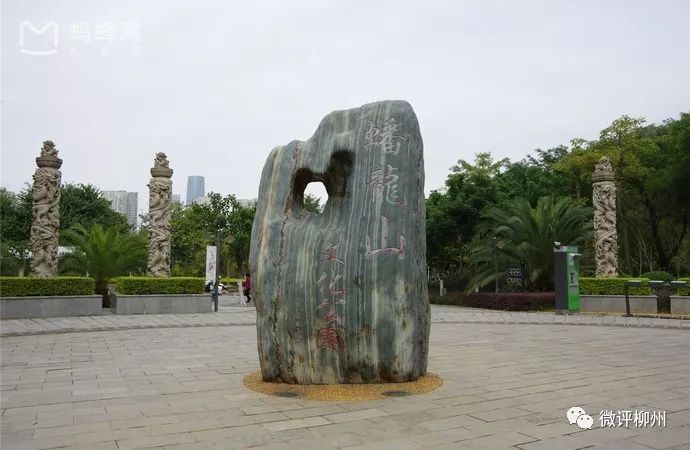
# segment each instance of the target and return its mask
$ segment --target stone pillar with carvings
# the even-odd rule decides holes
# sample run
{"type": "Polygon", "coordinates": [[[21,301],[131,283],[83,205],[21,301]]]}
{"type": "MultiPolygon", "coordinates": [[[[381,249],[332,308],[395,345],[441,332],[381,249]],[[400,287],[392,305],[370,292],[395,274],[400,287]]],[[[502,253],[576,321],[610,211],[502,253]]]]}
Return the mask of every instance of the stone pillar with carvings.
{"type": "Polygon", "coordinates": [[[616,277],[618,273],[618,263],[617,256],[618,250],[616,220],[616,191],[611,163],[608,157],[604,156],[597,163],[592,177],[593,187],[594,226],[595,236],[595,249],[596,277],[616,277]]]}
{"type": "Polygon", "coordinates": [[[52,141],[44,141],[40,156],[35,159],[38,167],[33,177],[33,221],[31,226],[30,247],[32,252],[31,271],[33,276],[44,277],[51,277],[57,275],[57,258],[60,222],[59,217],[59,207],[61,184],[61,173],[59,169],[63,162],[58,156],[58,151],[52,141]]]}
{"type": "Polygon", "coordinates": [[[173,171],[169,166],[169,162],[164,152],[158,152],[155,158],[154,167],[149,170],[152,176],[149,185],[149,222],[148,263],[148,276],[163,277],[170,276],[171,266],[171,212],[172,182],[171,178],[173,171]]]}

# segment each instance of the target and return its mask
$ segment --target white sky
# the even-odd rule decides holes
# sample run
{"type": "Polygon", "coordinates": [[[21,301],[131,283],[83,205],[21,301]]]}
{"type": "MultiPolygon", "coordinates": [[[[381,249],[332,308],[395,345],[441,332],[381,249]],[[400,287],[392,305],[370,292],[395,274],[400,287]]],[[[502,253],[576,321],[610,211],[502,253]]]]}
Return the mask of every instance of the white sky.
{"type": "Polygon", "coordinates": [[[598,131],[623,114],[645,117],[654,123],[690,110],[690,1],[356,1],[174,1],[162,0],[54,1],[2,0],[2,5],[2,142],[0,184],[16,192],[32,176],[42,140],[53,139],[63,160],[63,182],[93,183],[103,190],[139,191],[140,213],[147,209],[149,171],[156,151],[166,151],[174,171],[174,192],[185,198],[187,175],[205,175],[207,190],[249,198],[257,197],[259,178],[266,156],[273,147],[311,136],[323,116],[332,111],[384,99],[406,99],[417,111],[425,146],[426,192],[442,187],[450,166],[459,158],[471,159],[482,150],[517,161],[533,150],[568,143],[572,137],[596,138],[598,131]],[[25,27],[24,47],[20,46],[20,24],[26,20],[38,30],[51,20],[58,25],[58,46],[53,47],[48,30],[40,36],[25,27]],[[54,55],[35,56],[20,51],[57,48],[54,55]],[[122,25],[134,23],[138,37],[122,25]],[[72,30],[76,23],[83,23],[83,34],[72,30]]]}

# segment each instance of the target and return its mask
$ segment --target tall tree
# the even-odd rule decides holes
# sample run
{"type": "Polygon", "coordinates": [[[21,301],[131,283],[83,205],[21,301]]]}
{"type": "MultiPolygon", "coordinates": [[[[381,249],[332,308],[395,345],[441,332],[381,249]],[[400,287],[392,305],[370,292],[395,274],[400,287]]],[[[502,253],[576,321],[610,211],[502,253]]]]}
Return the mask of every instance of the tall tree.
{"type": "Polygon", "coordinates": [[[109,201],[102,197],[102,193],[99,189],[92,185],[86,184],[64,184],[61,191],[60,206],[60,223],[61,231],[72,228],[75,224],[80,224],[89,230],[93,224],[100,224],[103,228],[118,227],[123,230],[128,230],[129,226],[127,222],[126,216],[113,210],[112,209],[109,201]]]}
{"type": "Polygon", "coordinates": [[[227,273],[231,267],[238,273],[246,272],[251,231],[255,209],[255,205],[244,206],[232,195],[223,196],[217,193],[210,193],[208,203],[196,203],[184,208],[178,205],[174,206],[172,212],[172,248],[173,272],[178,275],[193,275],[200,276],[204,275],[206,245],[216,245],[216,233],[219,229],[221,233],[221,271],[227,273]]]}
{"type": "Polygon", "coordinates": [[[29,257],[29,247],[28,243],[32,217],[32,198],[29,188],[25,187],[20,193],[16,195],[5,190],[0,191],[0,267],[2,275],[17,275],[22,276],[28,271],[29,257]]]}
{"type": "Polygon", "coordinates": [[[524,265],[527,270],[527,281],[530,288],[538,290],[553,290],[553,248],[555,240],[570,245],[579,245],[586,239],[590,228],[591,208],[586,206],[580,201],[567,197],[558,198],[551,196],[539,198],[536,207],[532,207],[525,198],[516,198],[497,206],[488,207],[482,214],[483,222],[479,230],[479,236],[469,261],[475,272],[470,287],[481,287],[497,281],[497,277],[502,277],[503,270],[508,266],[514,267],[524,265]]]}
{"type": "Polygon", "coordinates": [[[508,165],[509,159],[494,160],[489,152],[477,153],[474,164],[461,159],[453,166],[442,190],[432,192],[427,201],[427,252],[429,265],[441,271],[459,269],[466,254],[466,248],[474,235],[480,220],[481,209],[497,201],[498,193],[495,179],[508,165]]]}

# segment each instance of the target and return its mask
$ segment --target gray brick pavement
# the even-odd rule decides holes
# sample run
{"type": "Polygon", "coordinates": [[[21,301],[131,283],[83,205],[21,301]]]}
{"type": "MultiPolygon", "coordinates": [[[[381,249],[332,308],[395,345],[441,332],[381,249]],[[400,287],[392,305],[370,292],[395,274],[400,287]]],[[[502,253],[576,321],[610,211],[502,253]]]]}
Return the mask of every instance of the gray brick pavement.
{"type": "MultiPolygon", "coordinates": [[[[255,324],[256,316],[254,307],[241,307],[227,300],[217,313],[191,314],[107,315],[100,316],[33,319],[14,319],[0,320],[0,336],[15,336],[132,329],[250,325],[255,324]]],[[[432,323],[463,323],[518,324],[586,326],[611,326],[637,328],[665,328],[690,330],[690,319],[684,320],[675,318],[653,317],[626,317],[610,315],[558,315],[551,312],[510,312],[485,310],[438,305],[432,305],[432,323]]]]}
{"type": "Polygon", "coordinates": [[[1,338],[0,443],[3,449],[76,448],[295,448],[524,448],[690,448],[690,356],[688,334],[676,328],[541,325],[509,322],[494,317],[482,323],[449,318],[466,312],[435,307],[434,314],[446,314],[444,323],[436,318],[432,326],[429,370],[444,377],[444,386],[429,394],[375,401],[328,403],[266,396],[246,390],[240,381],[244,375],[259,368],[254,327],[242,325],[242,321],[253,322],[252,311],[225,312],[184,319],[201,325],[188,327],[168,327],[170,317],[157,317],[160,327],[107,331],[9,336],[1,338]],[[603,409],[667,410],[666,428],[599,428],[598,413],[603,409]],[[573,405],[581,406],[596,419],[593,430],[582,430],[566,422],[565,411],[573,405]],[[225,326],[216,320],[233,321],[233,326],[225,326]]]}

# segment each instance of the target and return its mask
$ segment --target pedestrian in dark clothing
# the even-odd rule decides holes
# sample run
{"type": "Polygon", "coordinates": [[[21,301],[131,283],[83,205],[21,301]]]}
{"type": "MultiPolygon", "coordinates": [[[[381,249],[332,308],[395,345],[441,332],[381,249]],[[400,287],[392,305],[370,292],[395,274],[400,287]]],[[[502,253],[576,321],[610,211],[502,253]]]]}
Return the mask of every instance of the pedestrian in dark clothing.
{"type": "Polygon", "coordinates": [[[250,274],[246,272],[246,276],[244,281],[243,290],[243,294],[247,299],[247,304],[249,304],[252,300],[251,296],[250,295],[251,285],[251,281],[250,274]]]}

